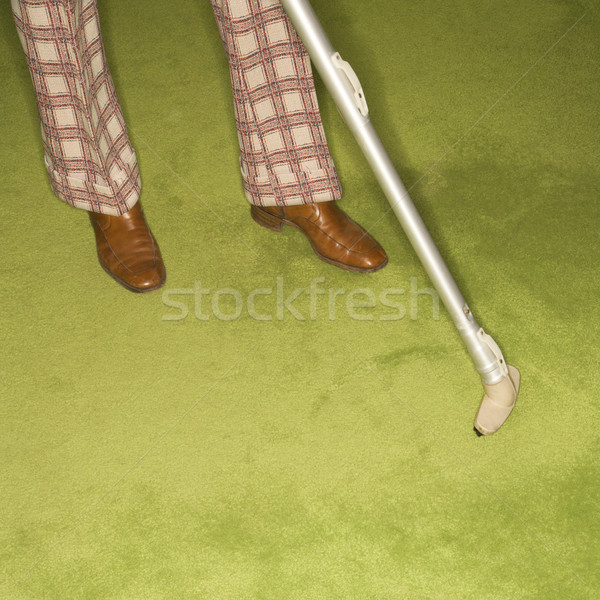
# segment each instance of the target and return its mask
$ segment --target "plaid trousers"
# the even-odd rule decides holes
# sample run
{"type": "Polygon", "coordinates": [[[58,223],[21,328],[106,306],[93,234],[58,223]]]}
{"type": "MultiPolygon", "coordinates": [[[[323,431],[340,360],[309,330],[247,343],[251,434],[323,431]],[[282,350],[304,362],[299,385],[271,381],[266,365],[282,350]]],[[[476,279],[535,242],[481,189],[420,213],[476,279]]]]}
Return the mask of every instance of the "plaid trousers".
{"type": "MultiPolygon", "coordinates": [[[[106,60],[95,0],[11,0],[15,20],[31,73],[41,122],[46,165],[54,193],[69,204],[89,211],[119,215],[130,209],[139,199],[141,183],[135,152],[131,144],[106,60]]],[[[240,164],[245,195],[251,203],[265,206],[298,204],[340,199],[341,187],[328,148],[320,117],[308,55],[278,0],[211,0],[229,62],[240,151],[240,164]]]]}

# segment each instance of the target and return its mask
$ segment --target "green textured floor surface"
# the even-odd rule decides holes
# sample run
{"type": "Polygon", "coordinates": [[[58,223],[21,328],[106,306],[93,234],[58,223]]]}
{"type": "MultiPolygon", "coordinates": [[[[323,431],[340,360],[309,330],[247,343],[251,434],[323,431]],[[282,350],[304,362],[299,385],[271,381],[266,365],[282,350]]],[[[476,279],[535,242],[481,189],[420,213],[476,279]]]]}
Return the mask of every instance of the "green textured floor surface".
{"type": "Polygon", "coordinates": [[[108,58],[142,171],[144,208],[169,269],[166,291],[139,296],[122,289],[99,268],[88,217],[54,198],[47,180],[31,83],[7,2],[1,6],[0,353],[0,599],[291,599],[581,600],[600,598],[599,336],[600,14],[596,2],[569,0],[314,2],[333,43],[360,76],[375,125],[477,318],[522,373],[521,394],[510,421],[493,437],[477,438],[471,427],[483,386],[443,306],[436,317],[429,281],[320,81],[318,89],[327,135],[344,187],[343,207],[384,245],[391,261],[383,271],[366,276],[342,271],[317,260],[302,235],[292,229],[277,235],[255,225],[242,194],[227,64],[208,1],[99,1],[108,58]]]}

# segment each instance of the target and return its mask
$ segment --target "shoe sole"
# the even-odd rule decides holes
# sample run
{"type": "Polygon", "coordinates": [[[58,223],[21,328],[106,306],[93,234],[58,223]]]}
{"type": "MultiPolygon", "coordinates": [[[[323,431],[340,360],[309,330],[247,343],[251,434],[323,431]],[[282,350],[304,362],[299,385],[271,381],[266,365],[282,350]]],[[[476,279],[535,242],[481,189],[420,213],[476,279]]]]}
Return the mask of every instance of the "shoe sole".
{"type": "Polygon", "coordinates": [[[151,287],[145,288],[137,288],[129,284],[117,276],[113,273],[103,264],[100,261],[99,263],[102,268],[109,276],[123,287],[132,292],[137,293],[145,293],[154,291],[164,286],[166,282],[166,276],[163,281],[156,285],[151,287]]]}
{"type": "Polygon", "coordinates": [[[302,228],[293,222],[282,217],[277,217],[255,205],[251,205],[251,216],[255,222],[265,228],[278,233],[282,231],[284,225],[288,225],[295,228],[303,233],[309,242],[313,250],[319,259],[327,263],[348,271],[366,273],[376,272],[386,266],[388,262],[387,255],[384,262],[376,267],[366,268],[355,267],[332,259],[320,253],[306,234],[302,228]]]}

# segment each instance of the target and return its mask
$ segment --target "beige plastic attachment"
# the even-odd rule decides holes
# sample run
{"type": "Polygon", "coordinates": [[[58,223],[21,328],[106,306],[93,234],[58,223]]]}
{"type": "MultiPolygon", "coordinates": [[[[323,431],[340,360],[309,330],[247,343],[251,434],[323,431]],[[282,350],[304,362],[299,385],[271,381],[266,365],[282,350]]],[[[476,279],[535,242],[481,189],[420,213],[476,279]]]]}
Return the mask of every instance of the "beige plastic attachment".
{"type": "Polygon", "coordinates": [[[339,52],[335,52],[332,56],[332,60],[335,66],[344,73],[351,87],[355,105],[363,117],[368,116],[368,108],[363,90],[359,80],[355,72],[349,63],[343,60],[339,52]]]}
{"type": "Polygon", "coordinates": [[[508,364],[508,374],[500,381],[494,384],[484,384],[485,394],[483,398],[474,424],[476,431],[483,435],[490,435],[497,431],[506,420],[510,414],[515,404],[519,389],[520,381],[520,372],[514,367],[508,364]]]}

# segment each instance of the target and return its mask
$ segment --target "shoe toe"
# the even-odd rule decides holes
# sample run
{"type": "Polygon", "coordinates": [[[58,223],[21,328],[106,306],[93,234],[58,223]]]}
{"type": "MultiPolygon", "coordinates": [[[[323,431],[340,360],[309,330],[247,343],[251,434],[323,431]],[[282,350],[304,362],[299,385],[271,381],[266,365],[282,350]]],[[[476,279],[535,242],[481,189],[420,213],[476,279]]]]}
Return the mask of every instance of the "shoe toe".
{"type": "Polygon", "coordinates": [[[387,263],[388,260],[387,255],[382,247],[377,244],[369,252],[364,255],[363,260],[363,265],[365,269],[373,270],[377,270],[384,267],[387,263]]]}

